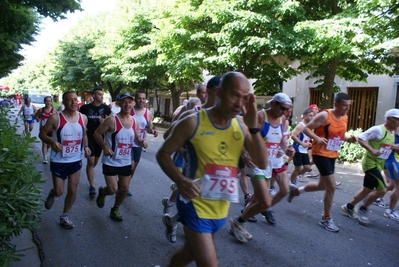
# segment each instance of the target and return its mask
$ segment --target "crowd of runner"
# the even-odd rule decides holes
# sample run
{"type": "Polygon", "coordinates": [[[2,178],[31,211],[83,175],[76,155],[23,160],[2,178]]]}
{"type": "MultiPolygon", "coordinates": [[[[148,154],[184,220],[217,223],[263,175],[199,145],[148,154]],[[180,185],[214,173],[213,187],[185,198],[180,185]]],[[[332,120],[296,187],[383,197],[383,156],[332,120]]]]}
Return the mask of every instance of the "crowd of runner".
{"type": "MultiPolygon", "coordinates": [[[[358,136],[346,136],[348,116],[351,101],[350,96],[343,92],[336,94],[333,108],[321,110],[314,104],[302,112],[301,122],[290,131],[289,121],[292,115],[293,103],[289,96],[283,93],[276,93],[259,111],[247,77],[238,72],[229,72],[221,76],[215,76],[204,85],[197,86],[197,97],[190,99],[175,111],[170,128],[162,136],[165,140],[156,155],[160,167],[171,180],[171,195],[160,200],[163,210],[162,221],[165,226],[165,235],[170,242],[175,243],[178,223],[183,225],[186,238],[183,247],[172,256],[169,266],[185,266],[194,260],[198,266],[217,266],[217,257],[213,241],[216,234],[228,220],[231,234],[241,242],[245,243],[253,239],[245,222],[257,222],[256,215],[262,214],[269,224],[275,224],[279,202],[285,198],[291,203],[295,197],[307,192],[324,191],[323,212],[318,225],[331,232],[339,232],[331,213],[335,190],[338,184],[335,179],[335,163],[343,142],[357,143],[365,149],[362,167],[365,174],[362,187],[348,203],[343,203],[341,209],[349,218],[358,220],[362,224],[369,224],[368,206],[374,202],[386,209],[383,215],[394,221],[399,221],[399,215],[395,210],[399,197],[399,124],[399,108],[386,111],[383,124],[371,127],[358,136]],[[239,203],[240,187],[244,196],[244,207],[239,214],[228,215],[230,203],[239,203]],[[313,182],[298,186],[305,174],[318,178],[313,182]],[[392,190],[389,205],[380,202],[388,190],[392,190]],[[290,176],[286,167],[292,159],[294,168],[290,176]],[[312,165],[316,167],[319,174],[309,174],[312,165]],[[248,178],[252,185],[253,193],[249,193],[248,178]],[[174,204],[178,211],[173,213],[174,204]]],[[[152,125],[153,111],[148,108],[145,91],[138,91],[134,96],[127,93],[119,94],[115,102],[110,106],[103,104],[103,91],[95,88],[92,93],[93,101],[80,107],[76,91],[65,91],[62,96],[62,106],[58,98],[45,97],[43,108],[35,108],[27,97],[18,113],[24,116],[25,133],[31,132],[35,121],[41,122],[39,136],[42,141],[43,164],[50,163],[53,185],[44,203],[47,210],[51,208],[55,198],[63,195],[65,182],[67,189],[63,210],[60,216],[60,225],[67,230],[75,226],[68,216],[74,203],[82,165],[82,155],[87,158],[86,175],[90,185],[88,195],[96,200],[97,206],[103,209],[107,196],[115,195],[115,202],[109,213],[110,219],[119,222],[124,219],[119,210],[126,196],[130,196],[129,186],[139,162],[143,149],[147,148],[146,135],[159,135],[152,125]],[[105,184],[97,189],[94,185],[94,169],[100,159],[100,154],[105,184]]]]}

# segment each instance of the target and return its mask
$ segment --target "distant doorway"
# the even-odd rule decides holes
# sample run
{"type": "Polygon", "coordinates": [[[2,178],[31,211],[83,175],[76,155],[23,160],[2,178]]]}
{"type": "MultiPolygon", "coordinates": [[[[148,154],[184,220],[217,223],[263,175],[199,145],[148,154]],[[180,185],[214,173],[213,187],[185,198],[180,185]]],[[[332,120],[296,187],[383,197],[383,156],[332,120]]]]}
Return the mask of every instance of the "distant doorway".
{"type": "Polygon", "coordinates": [[[348,94],[352,100],[352,104],[350,110],[348,114],[348,129],[355,129],[360,128],[365,130],[375,125],[376,113],[377,107],[378,91],[378,87],[348,87],[348,94]]]}

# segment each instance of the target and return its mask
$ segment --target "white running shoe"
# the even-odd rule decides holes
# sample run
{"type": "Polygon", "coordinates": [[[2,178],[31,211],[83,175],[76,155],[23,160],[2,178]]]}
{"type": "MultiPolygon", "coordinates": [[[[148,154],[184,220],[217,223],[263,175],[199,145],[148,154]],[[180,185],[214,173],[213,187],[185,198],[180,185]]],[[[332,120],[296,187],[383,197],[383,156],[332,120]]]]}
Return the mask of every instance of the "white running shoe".
{"type": "Polygon", "coordinates": [[[320,226],[331,232],[338,232],[339,230],[339,229],[334,223],[332,218],[330,217],[325,220],[321,220],[319,223],[320,226]]]}
{"type": "Polygon", "coordinates": [[[384,217],[388,218],[394,221],[399,222],[399,214],[395,211],[397,210],[386,209],[384,213],[384,217]]]}
{"type": "Polygon", "coordinates": [[[358,216],[358,220],[361,224],[366,225],[370,224],[370,221],[367,214],[367,211],[359,210],[357,212],[358,216]]]}
{"type": "Polygon", "coordinates": [[[240,223],[236,220],[232,218],[231,217],[230,222],[231,227],[230,231],[240,242],[245,243],[252,239],[254,237],[247,231],[246,227],[246,223],[240,223]]]}
{"type": "Polygon", "coordinates": [[[386,204],[385,203],[383,199],[384,198],[378,198],[372,203],[375,205],[379,207],[387,209],[389,206],[386,204]]]}
{"type": "Polygon", "coordinates": [[[346,204],[345,204],[341,206],[341,209],[349,218],[354,219],[358,219],[358,215],[355,213],[353,209],[348,209],[346,204]]]}

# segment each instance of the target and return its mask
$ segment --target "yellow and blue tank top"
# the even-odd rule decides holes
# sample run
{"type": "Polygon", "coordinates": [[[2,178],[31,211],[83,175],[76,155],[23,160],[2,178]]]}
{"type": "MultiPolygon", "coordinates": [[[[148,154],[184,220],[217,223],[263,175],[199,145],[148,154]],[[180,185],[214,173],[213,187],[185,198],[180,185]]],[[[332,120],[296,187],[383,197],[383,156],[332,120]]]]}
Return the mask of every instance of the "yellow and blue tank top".
{"type": "MultiPolygon", "coordinates": [[[[186,163],[185,176],[194,179],[203,177],[205,173],[205,168],[214,165],[231,167],[236,170],[244,143],[244,132],[237,118],[233,118],[225,128],[220,128],[214,125],[210,118],[207,110],[203,109],[198,112],[198,120],[197,127],[193,134],[187,141],[185,145],[185,159],[186,163]]],[[[230,202],[222,200],[210,200],[197,197],[186,205],[192,205],[193,209],[188,208],[178,212],[187,214],[185,215],[193,215],[194,212],[199,218],[206,219],[221,219],[227,217],[230,202]]]]}
{"type": "MultiPolygon", "coordinates": [[[[394,151],[393,150],[386,161],[387,162],[399,162],[399,154],[394,151]]],[[[394,145],[399,144],[399,135],[397,134],[395,134],[394,145]]]]}

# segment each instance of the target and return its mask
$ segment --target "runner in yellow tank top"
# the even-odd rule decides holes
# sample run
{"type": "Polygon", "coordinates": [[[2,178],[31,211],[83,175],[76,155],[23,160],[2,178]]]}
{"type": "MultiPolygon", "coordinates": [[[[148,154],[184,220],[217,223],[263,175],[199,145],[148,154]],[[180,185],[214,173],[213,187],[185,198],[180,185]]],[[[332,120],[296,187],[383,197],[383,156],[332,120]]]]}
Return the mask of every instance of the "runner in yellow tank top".
{"type": "MultiPolygon", "coordinates": [[[[222,79],[221,86],[216,89],[216,94],[219,99],[216,105],[199,113],[188,116],[178,122],[171,134],[164,142],[157,154],[157,160],[163,170],[176,184],[180,195],[177,205],[179,212],[179,220],[183,223],[186,236],[185,245],[173,255],[169,266],[185,266],[194,260],[198,266],[218,266],[217,257],[213,241],[215,233],[223,226],[227,219],[226,207],[228,198],[235,195],[235,189],[238,189],[238,179],[234,174],[242,150],[242,143],[259,168],[267,168],[267,152],[257,126],[257,113],[254,95],[249,94],[250,86],[248,79],[242,74],[237,72],[227,72],[222,79]],[[188,155],[197,157],[186,162],[197,163],[197,166],[189,166],[191,173],[184,175],[174,166],[171,157],[174,152],[184,145],[188,145],[193,152],[188,155]],[[201,188],[194,182],[195,178],[204,177],[205,173],[207,177],[201,188]],[[243,119],[236,117],[239,113],[243,112],[243,119]],[[210,143],[213,137],[217,138],[216,143],[210,143]],[[196,207],[189,212],[190,204],[196,207]],[[219,134],[225,134],[224,138],[219,134]],[[214,218],[216,219],[208,219],[204,217],[214,218]],[[226,191],[231,191],[227,195],[226,191]]],[[[244,237],[247,229],[241,228],[244,237]]]]}

